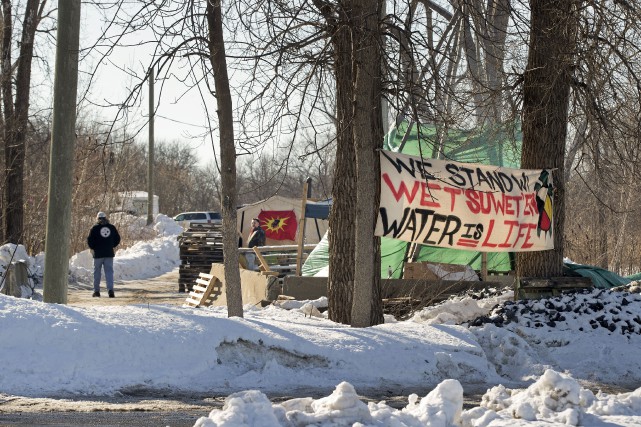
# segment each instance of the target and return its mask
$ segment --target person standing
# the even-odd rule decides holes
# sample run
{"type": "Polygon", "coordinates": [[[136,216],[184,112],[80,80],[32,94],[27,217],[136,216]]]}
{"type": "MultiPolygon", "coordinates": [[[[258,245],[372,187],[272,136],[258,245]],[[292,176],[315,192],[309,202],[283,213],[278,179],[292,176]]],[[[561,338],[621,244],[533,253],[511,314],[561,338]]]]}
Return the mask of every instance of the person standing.
{"type": "MultiPolygon", "coordinates": [[[[265,232],[260,226],[260,222],[258,218],[253,218],[252,220],[248,238],[248,248],[252,248],[258,246],[265,246],[265,232]]],[[[256,264],[256,257],[255,253],[246,253],[245,255],[248,265],[248,269],[253,270],[258,270],[258,266],[256,264]]]]}
{"type": "Polygon", "coordinates": [[[120,236],[116,227],[109,222],[105,213],[101,211],[97,215],[97,223],[91,229],[87,241],[88,245],[92,252],[94,264],[93,286],[94,288],[93,297],[100,297],[100,290],[101,272],[104,267],[107,290],[110,298],[115,298],[114,290],[113,259],[115,255],[114,248],[118,246],[120,242],[120,236]]]}
{"type": "Polygon", "coordinates": [[[265,232],[260,226],[260,222],[258,218],[253,218],[251,224],[248,241],[248,247],[252,248],[256,246],[264,246],[266,237],[265,236],[265,232]]]}

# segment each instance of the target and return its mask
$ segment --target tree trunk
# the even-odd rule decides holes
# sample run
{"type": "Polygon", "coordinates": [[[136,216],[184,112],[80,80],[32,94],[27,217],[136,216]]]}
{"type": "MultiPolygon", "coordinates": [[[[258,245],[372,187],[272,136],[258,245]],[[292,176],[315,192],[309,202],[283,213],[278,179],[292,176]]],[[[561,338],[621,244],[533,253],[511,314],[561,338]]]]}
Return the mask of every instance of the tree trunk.
{"type": "Polygon", "coordinates": [[[31,69],[35,32],[40,19],[38,8],[40,0],[28,0],[26,4],[15,83],[16,89],[14,102],[11,84],[11,44],[12,26],[6,22],[11,20],[11,1],[3,0],[4,23],[3,42],[2,86],[5,118],[5,161],[4,210],[4,237],[8,242],[17,243],[21,242],[23,233],[24,180],[25,144],[29,105],[31,69]],[[13,101],[15,105],[7,108],[13,101]]]}
{"type": "Polygon", "coordinates": [[[380,2],[376,7],[372,7],[372,2],[365,0],[355,0],[352,12],[353,34],[352,39],[353,59],[354,95],[353,113],[354,121],[353,128],[357,175],[356,190],[356,216],[354,296],[353,300],[351,326],[364,327],[383,322],[380,286],[380,239],[374,236],[379,200],[380,176],[380,167],[377,149],[381,147],[383,139],[382,121],[380,108],[381,102],[381,60],[378,25],[380,2]]]}
{"type": "Polygon", "coordinates": [[[232,102],[227,71],[226,58],[223,34],[221,6],[221,0],[207,1],[207,17],[209,32],[209,38],[210,60],[213,70],[218,108],[217,111],[219,123],[221,158],[222,209],[223,223],[223,245],[227,304],[229,317],[243,317],[243,308],[238,257],[238,237],[236,233],[237,216],[236,175],[236,155],[233,122],[232,102]]]}
{"type": "Polygon", "coordinates": [[[484,38],[486,54],[485,61],[485,67],[487,79],[487,86],[489,91],[488,98],[489,115],[492,123],[496,124],[500,122],[502,117],[502,105],[503,65],[505,54],[505,43],[508,32],[510,5],[509,0],[493,0],[488,2],[486,35],[484,38]]]}
{"type": "Polygon", "coordinates": [[[332,192],[333,202],[330,215],[329,240],[328,313],[330,320],[350,325],[351,319],[355,258],[355,232],[354,225],[356,216],[356,156],[353,142],[352,111],[352,57],[351,34],[348,24],[344,20],[337,24],[332,39],[334,47],[335,62],[337,118],[337,142],[335,168],[332,192]]]}
{"type": "Polygon", "coordinates": [[[524,77],[523,118],[523,146],[521,164],[522,168],[553,168],[554,190],[554,249],[547,251],[517,253],[517,275],[527,277],[549,277],[560,276],[563,272],[565,200],[564,155],[567,128],[569,97],[573,63],[576,47],[575,35],[578,23],[577,0],[531,0],[531,26],[528,62],[524,77]]]}
{"type": "Polygon", "coordinates": [[[2,0],[2,56],[0,80],[0,89],[2,93],[2,102],[3,106],[2,111],[3,116],[2,123],[3,141],[2,154],[2,179],[1,183],[2,191],[2,202],[0,206],[3,210],[0,214],[0,233],[0,243],[5,243],[9,240],[5,238],[5,233],[9,226],[6,215],[11,211],[6,207],[9,203],[9,194],[7,181],[9,177],[8,169],[10,169],[9,162],[6,157],[9,152],[8,136],[12,133],[10,127],[13,120],[13,109],[12,68],[12,57],[11,52],[12,42],[13,22],[11,1],[7,0],[2,0]]]}

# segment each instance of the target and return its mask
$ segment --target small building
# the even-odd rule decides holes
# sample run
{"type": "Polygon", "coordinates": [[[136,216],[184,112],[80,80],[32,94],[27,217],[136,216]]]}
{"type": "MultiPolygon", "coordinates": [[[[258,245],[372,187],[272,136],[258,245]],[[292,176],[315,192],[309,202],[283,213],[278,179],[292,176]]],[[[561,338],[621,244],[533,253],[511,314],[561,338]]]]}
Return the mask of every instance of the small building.
{"type": "MultiPolygon", "coordinates": [[[[114,211],[118,212],[118,211],[140,216],[147,214],[148,206],[148,193],[145,191],[129,191],[125,192],[120,192],[117,194],[116,207],[114,211]]],[[[153,208],[152,206],[153,215],[157,215],[159,212],[159,197],[155,194],[153,197],[153,208]]]]}

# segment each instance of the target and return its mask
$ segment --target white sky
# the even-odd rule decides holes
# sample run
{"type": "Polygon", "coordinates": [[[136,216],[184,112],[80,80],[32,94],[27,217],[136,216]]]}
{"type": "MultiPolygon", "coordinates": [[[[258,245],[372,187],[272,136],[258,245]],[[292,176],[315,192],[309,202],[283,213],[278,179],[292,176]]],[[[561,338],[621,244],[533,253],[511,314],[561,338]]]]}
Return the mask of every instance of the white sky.
{"type": "MultiPolygon", "coordinates": [[[[157,80],[155,84],[155,101],[157,108],[154,121],[154,138],[156,142],[170,142],[176,140],[183,142],[193,148],[202,165],[210,161],[214,157],[210,139],[203,135],[207,128],[207,116],[203,107],[203,101],[196,90],[185,95],[185,85],[174,80],[167,81],[161,91],[161,83],[157,80]]],[[[148,65],[151,61],[151,48],[143,46],[132,46],[115,49],[98,68],[98,72],[91,84],[89,99],[99,104],[108,101],[115,103],[123,103],[130,90],[140,82],[121,69],[127,69],[141,77],[145,75],[148,65]]],[[[142,89],[140,106],[129,111],[129,125],[126,132],[133,133],[139,132],[136,140],[146,143],[150,134],[147,126],[149,114],[148,101],[149,87],[146,82],[142,89]]],[[[95,43],[105,25],[100,20],[94,8],[84,2],[81,9],[81,24],[80,39],[81,49],[89,47],[95,43]]],[[[82,60],[79,65],[80,74],[79,95],[87,86],[87,73],[94,70],[99,56],[93,55],[82,60]]],[[[99,108],[85,103],[83,108],[88,108],[101,119],[108,122],[115,118],[116,109],[99,108]]],[[[142,34],[137,34],[132,38],[123,38],[123,43],[136,43],[142,40],[142,34]]],[[[211,115],[215,115],[215,100],[210,96],[208,107],[211,115]]],[[[116,123],[116,128],[123,126],[124,122],[121,118],[116,123]]],[[[214,138],[219,138],[216,132],[214,138]]]]}
{"type": "MultiPolygon", "coordinates": [[[[103,297],[93,307],[74,307],[0,295],[0,360],[12,360],[12,369],[0,369],[0,392],[3,397],[21,396],[33,397],[116,394],[127,386],[228,394],[225,407],[203,415],[196,426],[387,426],[492,427],[581,425],[586,426],[641,426],[641,295],[598,290],[591,294],[510,305],[511,294],[479,300],[469,298],[455,299],[421,312],[409,320],[398,322],[387,316],[385,324],[369,328],[355,329],[331,322],[322,315],[308,315],[314,306],[326,306],[326,300],[291,302],[289,308],[245,306],[244,318],[227,318],[226,309],[136,305],[111,307],[103,297]],[[399,411],[382,402],[366,404],[356,394],[388,389],[401,394],[436,386],[428,395],[410,397],[408,406],[399,411]],[[265,392],[295,393],[314,388],[327,397],[295,399],[276,404],[269,401],[265,392]],[[471,328],[463,323],[484,315],[503,318],[510,307],[515,308],[515,321],[500,327],[491,323],[471,328]],[[613,384],[634,392],[619,394],[595,394],[582,386],[585,382],[613,384]],[[487,391],[479,407],[463,410],[463,391],[487,391]],[[616,326],[614,333],[598,322],[616,326]],[[630,324],[631,328],[622,334],[621,326],[630,324]],[[556,319],[554,326],[545,325],[551,318],[556,319]]],[[[162,214],[154,226],[159,238],[116,252],[116,280],[153,277],[170,271],[178,264],[177,227],[162,214]]],[[[73,276],[86,281],[85,254],[78,254],[69,262],[73,276]]],[[[43,257],[29,258],[20,246],[16,257],[26,259],[33,269],[41,268],[43,257]]],[[[0,265],[5,264],[15,246],[0,246],[0,265]]]]}

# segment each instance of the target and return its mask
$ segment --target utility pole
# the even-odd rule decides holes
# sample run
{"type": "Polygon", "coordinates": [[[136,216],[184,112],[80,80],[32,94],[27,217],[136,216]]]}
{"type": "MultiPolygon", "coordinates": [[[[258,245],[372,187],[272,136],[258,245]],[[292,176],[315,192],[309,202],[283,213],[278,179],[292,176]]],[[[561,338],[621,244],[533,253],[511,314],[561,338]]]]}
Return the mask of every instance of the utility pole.
{"type": "Polygon", "coordinates": [[[81,0],[67,0],[58,2],[58,22],[54,85],[53,116],[48,197],[43,294],[44,302],[67,304],[67,295],[71,219],[71,204],[74,152],[76,136],[75,132],[80,18],[81,0]]]}
{"type": "Polygon", "coordinates": [[[148,191],[147,216],[147,225],[151,225],[153,223],[154,187],[154,113],[155,104],[154,99],[154,82],[155,78],[153,64],[149,71],[149,125],[148,170],[147,182],[148,186],[147,193],[148,191]]]}

